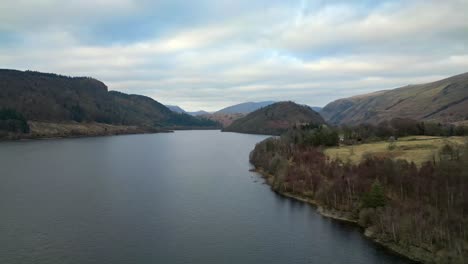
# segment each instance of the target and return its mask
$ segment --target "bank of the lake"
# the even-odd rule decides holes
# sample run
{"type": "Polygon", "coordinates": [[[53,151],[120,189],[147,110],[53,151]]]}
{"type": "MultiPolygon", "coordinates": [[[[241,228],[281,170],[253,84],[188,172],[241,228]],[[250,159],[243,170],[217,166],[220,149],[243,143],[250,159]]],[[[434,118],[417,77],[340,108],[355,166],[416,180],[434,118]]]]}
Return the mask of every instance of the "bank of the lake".
{"type": "Polygon", "coordinates": [[[139,126],[116,125],[103,123],[93,122],[51,122],[29,121],[28,123],[30,130],[28,133],[24,133],[0,131],[0,141],[35,139],[47,139],[72,138],[106,136],[122,135],[141,134],[166,133],[170,133],[176,130],[219,130],[219,127],[207,127],[185,126],[158,128],[139,126]]]}
{"type": "Polygon", "coordinates": [[[0,140],[10,140],[33,139],[71,138],[86,137],[108,136],[117,135],[142,134],[151,133],[171,132],[170,130],[149,128],[145,127],[133,126],[117,125],[93,122],[52,122],[30,121],[28,122],[29,128],[29,132],[27,133],[0,132],[0,140]]]}
{"type": "MultiPolygon", "coordinates": [[[[288,192],[284,192],[278,189],[271,188],[271,190],[276,193],[282,196],[312,205],[320,215],[334,220],[353,224],[360,227],[364,236],[388,250],[394,254],[407,258],[416,263],[434,263],[435,256],[424,249],[412,246],[408,249],[396,243],[384,241],[375,235],[371,228],[367,228],[359,224],[359,221],[353,216],[351,212],[340,211],[328,209],[315,200],[305,196],[288,192]]],[[[269,186],[271,187],[273,176],[267,173],[261,168],[256,168],[252,170],[262,177],[269,186]]]]}

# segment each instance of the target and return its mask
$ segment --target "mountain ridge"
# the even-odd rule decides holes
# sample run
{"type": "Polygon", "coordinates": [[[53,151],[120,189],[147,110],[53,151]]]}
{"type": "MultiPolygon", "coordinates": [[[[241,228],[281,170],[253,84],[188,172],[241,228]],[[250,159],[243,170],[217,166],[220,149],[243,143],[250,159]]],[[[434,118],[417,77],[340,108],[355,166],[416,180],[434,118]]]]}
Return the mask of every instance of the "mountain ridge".
{"type": "Polygon", "coordinates": [[[393,118],[407,118],[422,121],[426,121],[446,123],[454,123],[463,121],[468,119],[468,72],[457,75],[440,80],[423,84],[409,85],[389,90],[384,90],[375,92],[336,100],[328,104],[322,109],[321,114],[328,122],[337,125],[342,125],[364,123],[378,123],[384,120],[389,120],[393,118]]]}

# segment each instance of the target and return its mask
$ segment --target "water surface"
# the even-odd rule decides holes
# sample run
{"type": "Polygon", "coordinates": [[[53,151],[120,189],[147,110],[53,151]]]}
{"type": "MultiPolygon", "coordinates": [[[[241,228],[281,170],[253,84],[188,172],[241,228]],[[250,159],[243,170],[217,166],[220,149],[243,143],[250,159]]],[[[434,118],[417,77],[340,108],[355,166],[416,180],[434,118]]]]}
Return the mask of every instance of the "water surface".
{"type": "Polygon", "coordinates": [[[322,217],[311,206],[275,195],[254,173],[249,172],[248,154],[264,136],[208,131],[181,131],[169,134],[135,135],[106,137],[9,142],[0,143],[0,263],[66,264],[113,263],[119,264],[138,263],[270,263],[408,263],[402,259],[388,253],[363,237],[357,228],[322,217]]]}

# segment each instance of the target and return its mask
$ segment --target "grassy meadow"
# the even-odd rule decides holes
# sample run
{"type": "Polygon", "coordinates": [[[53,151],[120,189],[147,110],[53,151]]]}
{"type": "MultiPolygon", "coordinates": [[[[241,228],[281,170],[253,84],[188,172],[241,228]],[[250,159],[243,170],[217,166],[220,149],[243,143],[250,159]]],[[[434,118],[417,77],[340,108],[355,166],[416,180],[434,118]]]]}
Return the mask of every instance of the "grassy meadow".
{"type": "Polygon", "coordinates": [[[414,162],[418,166],[426,161],[434,159],[438,159],[439,150],[446,144],[455,145],[460,145],[468,142],[468,137],[448,137],[420,136],[411,136],[400,138],[392,143],[385,141],[348,146],[343,146],[328,148],[324,151],[327,156],[332,159],[339,159],[345,162],[348,161],[355,164],[359,163],[362,159],[368,155],[371,155],[381,157],[387,157],[395,159],[404,159],[410,162],[414,162]]]}

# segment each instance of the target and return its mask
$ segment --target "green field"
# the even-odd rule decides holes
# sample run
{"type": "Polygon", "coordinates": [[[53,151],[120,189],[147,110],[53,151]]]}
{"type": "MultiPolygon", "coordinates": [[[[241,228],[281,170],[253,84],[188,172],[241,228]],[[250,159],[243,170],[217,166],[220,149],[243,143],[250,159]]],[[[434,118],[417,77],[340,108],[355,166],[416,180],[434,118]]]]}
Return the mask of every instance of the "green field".
{"type": "Polygon", "coordinates": [[[438,159],[438,151],[446,144],[457,145],[461,145],[468,142],[468,137],[443,137],[421,136],[412,136],[399,139],[393,143],[393,147],[389,147],[391,143],[386,141],[349,146],[343,146],[325,149],[325,154],[332,159],[339,159],[345,162],[359,163],[365,156],[370,155],[380,157],[387,157],[397,159],[403,159],[414,162],[415,164],[420,165],[424,162],[434,158],[438,159]]]}

